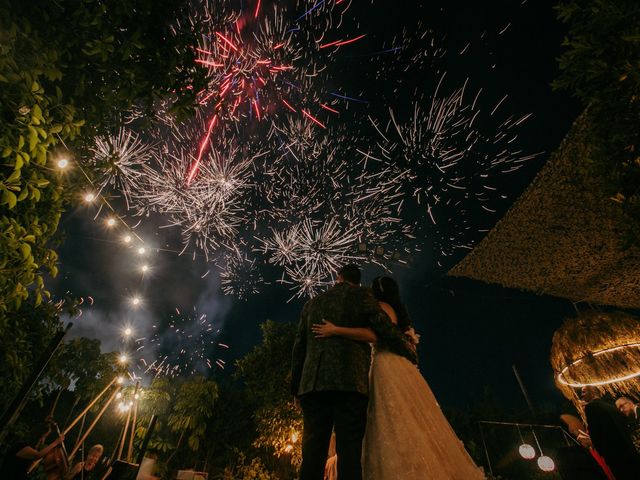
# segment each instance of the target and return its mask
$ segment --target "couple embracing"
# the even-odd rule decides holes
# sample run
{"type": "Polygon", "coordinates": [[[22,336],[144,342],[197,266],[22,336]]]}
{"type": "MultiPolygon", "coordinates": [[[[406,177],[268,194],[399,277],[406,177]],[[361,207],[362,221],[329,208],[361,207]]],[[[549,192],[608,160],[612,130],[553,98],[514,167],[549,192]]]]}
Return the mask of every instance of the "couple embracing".
{"type": "Polygon", "coordinates": [[[360,287],[360,269],[355,265],[346,265],[338,272],[337,283],[330,289],[307,302],[303,309],[293,350],[292,369],[292,392],[302,409],[304,425],[300,480],[323,480],[331,434],[335,431],[336,443],[338,480],[475,480],[484,479],[483,473],[474,463],[442,413],[430,389],[417,368],[416,337],[400,297],[397,283],[389,277],[377,277],[370,288],[360,287]]]}

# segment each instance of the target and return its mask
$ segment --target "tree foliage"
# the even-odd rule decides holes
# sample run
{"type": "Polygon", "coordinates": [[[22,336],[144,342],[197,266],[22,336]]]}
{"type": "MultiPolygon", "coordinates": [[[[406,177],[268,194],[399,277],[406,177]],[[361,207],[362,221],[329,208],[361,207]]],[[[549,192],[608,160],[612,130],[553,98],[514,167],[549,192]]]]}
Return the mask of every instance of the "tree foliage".
{"type": "MultiPolygon", "coordinates": [[[[59,316],[63,314],[68,315],[74,315],[78,312],[72,299],[66,305],[46,302],[35,305],[33,299],[29,299],[9,316],[0,316],[0,377],[3,387],[0,391],[0,409],[4,410],[8,406],[24,380],[49,344],[55,332],[60,326],[59,316]]],[[[39,399],[51,389],[51,381],[45,381],[38,384],[32,392],[32,396],[39,399]]],[[[57,368],[55,360],[47,371],[64,383],[70,384],[71,380],[64,378],[61,372],[54,373],[57,368]]],[[[64,355],[65,348],[63,345],[58,352],[58,357],[64,355]]],[[[84,379],[81,374],[78,378],[84,379]]]]}
{"type": "Polygon", "coordinates": [[[193,62],[196,42],[195,27],[189,20],[189,3],[170,0],[81,0],[70,2],[24,2],[11,0],[0,4],[0,338],[13,340],[3,352],[2,380],[4,387],[0,402],[11,396],[28,373],[34,356],[58,326],[58,312],[54,305],[42,306],[50,299],[44,280],[58,273],[56,248],[58,227],[65,205],[81,186],[78,173],[63,174],[56,167],[57,159],[81,156],[96,135],[115,132],[130,111],[145,117],[161,104],[165,113],[186,114],[192,107],[195,95],[205,78],[205,72],[193,62]]]}
{"type": "Polygon", "coordinates": [[[636,241],[640,239],[640,147],[639,143],[640,119],[640,3],[634,0],[562,0],[556,7],[559,19],[568,25],[568,33],[563,44],[567,48],[559,59],[560,74],[553,87],[572,92],[590,110],[591,126],[590,138],[596,148],[592,160],[599,164],[604,175],[611,179],[611,199],[621,204],[635,221],[634,237],[636,241]]]}
{"type": "MultiPolygon", "coordinates": [[[[206,439],[214,435],[209,426],[216,409],[219,389],[216,383],[201,376],[195,376],[179,381],[156,377],[149,387],[143,389],[139,407],[139,418],[136,435],[139,444],[145,436],[148,423],[152,415],[158,415],[158,421],[149,445],[149,451],[157,453],[164,460],[161,466],[163,471],[194,465],[206,456],[202,449],[206,439]]],[[[123,399],[133,396],[133,386],[123,393],[123,399]]]]}
{"type": "Polygon", "coordinates": [[[99,340],[82,337],[73,339],[63,344],[57,352],[47,370],[42,382],[45,388],[54,391],[61,389],[70,389],[74,391],[79,400],[88,402],[108,385],[118,373],[116,369],[116,352],[102,353],[99,340]]]}
{"type": "Polygon", "coordinates": [[[297,326],[287,323],[278,323],[268,320],[261,325],[262,335],[262,342],[237,363],[237,375],[245,384],[248,396],[253,406],[253,419],[255,423],[255,437],[252,445],[261,454],[260,458],[264,464],[283,478],[292,477],[301,461],[302,420],[300,412],[293,406],[293,399],[290,394],[291,367],[291,354],[297,326]]]}

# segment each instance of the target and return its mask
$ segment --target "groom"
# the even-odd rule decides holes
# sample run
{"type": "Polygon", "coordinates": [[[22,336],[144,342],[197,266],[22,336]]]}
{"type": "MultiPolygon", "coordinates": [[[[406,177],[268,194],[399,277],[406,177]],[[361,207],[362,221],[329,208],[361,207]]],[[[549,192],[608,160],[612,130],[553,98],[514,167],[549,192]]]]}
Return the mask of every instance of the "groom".
{"type": "Polygon", "coordinates": [[[345,327],[369,327],[380,322],[380,316],[385,317],[369,289],[360,286],[361,273],[357,265],[349,264],[339,270],[336,284],[326,292],[308,301],[303,308],[293,349],[292,370],[292,392],[302,409],[304,426],[300,480],[322,480],[332,429],[336,434],[336,447],[338,459],[338,479],[343,480],[362,480],[361,457],[362,443],[365,432],[368,400],[368,375],[371,359],[370,345],[338,337],[333,337],[320,340],[314,337],[311,326],[326,319],[337,325],[345,327]]]}

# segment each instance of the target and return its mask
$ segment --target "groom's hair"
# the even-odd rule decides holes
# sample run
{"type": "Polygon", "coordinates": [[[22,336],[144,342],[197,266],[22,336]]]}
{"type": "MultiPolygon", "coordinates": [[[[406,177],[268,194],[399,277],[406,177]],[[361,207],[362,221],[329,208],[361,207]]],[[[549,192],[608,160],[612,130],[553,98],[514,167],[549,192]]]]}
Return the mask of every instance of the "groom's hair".
{"type": "Polygon", "coordinates": [[[347,282],[355,285],[359,285],[361,281],[361,274],[360,270],[358,266],[354,264],[347,264],[340,268],[338,272],[339,275],[342,276],[343,280],[347,282]]]}

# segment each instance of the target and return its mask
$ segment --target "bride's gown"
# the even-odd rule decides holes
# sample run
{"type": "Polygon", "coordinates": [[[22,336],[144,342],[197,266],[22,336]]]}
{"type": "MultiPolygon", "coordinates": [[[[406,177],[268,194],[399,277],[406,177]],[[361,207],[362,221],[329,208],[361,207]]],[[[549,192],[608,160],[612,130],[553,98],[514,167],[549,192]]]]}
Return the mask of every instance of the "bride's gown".
{"type": "Polygon", "coordinates": [[[374,352],[370,374],[370,397],[363,455],[363,478],[367,480],[478,480],[486,478],[481,469],[476,466],[443,414],[431,390],[416,366],[403,357],[387,351],[374,352]]]}

